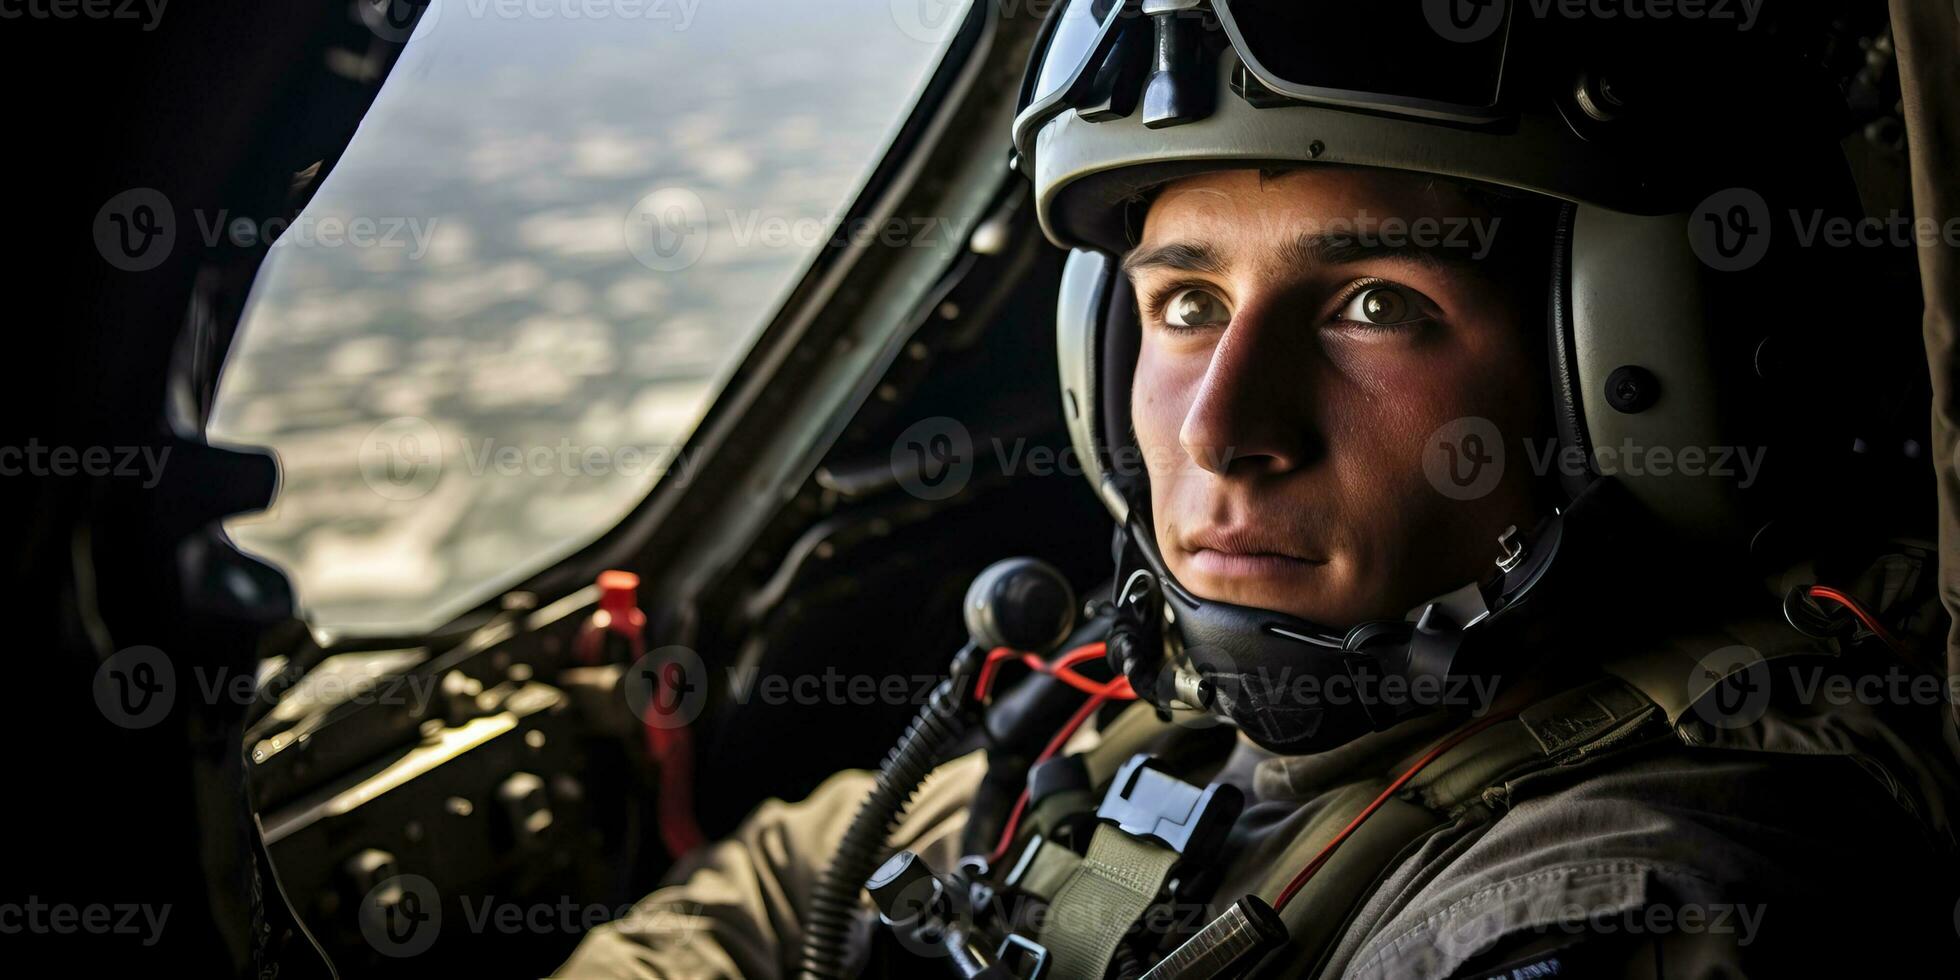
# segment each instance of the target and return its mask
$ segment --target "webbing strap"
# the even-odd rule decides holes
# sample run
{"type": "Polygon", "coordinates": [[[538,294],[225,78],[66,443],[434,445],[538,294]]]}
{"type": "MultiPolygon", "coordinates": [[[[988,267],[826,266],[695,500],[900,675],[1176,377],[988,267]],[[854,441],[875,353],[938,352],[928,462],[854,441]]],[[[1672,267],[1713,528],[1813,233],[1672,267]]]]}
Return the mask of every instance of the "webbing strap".
{"type": "MultiPolygon", "coordinates": [[[[1490,793],[1529,773],[1578,762],[1594,751],[1621,741],[1657,713],[1653,703],[1617,679],[1607,678],[1560,692],[1524,710],[1518,718],[1494,726],[1463,741],[1445,753],[1363,823],[1280,914],[1289,931],[1288,950],[1278,976],[1316,975],[1357,908],[1401,859],[1409,856],[1422,840],[1457,817],[1464,807],[1492,801],[1490,793]]],[[[1273,865],[1273,873],[1256,891],[1274,897],[1296,871],[1378,795],[1390,778],[1386,773],[1378,779],[1361,781],[1336,789],[1319,816],[1308,823],[1273,865]]]]}
{"type": "Polygon", "coordinates": [[[1102,976],[1122,936],[1144,914],[1161,889],[1179,855],[1165,847],[1130,836],[1108,824],[1098,826],[1083,861],[1056,894],[1039,939],[1051,954],[1053,980],[1093,980],[1102,976]]]}
{"type": "Polygon", "coordinates": [[[1045,901],[1052,902],[1054,896],[1073,875],[1084,859],[1066,847],[1038,838],[1029,844],[1030,851],[1025,853],[1015,874],[1011,877],[1010,884],[1045,901]]]}

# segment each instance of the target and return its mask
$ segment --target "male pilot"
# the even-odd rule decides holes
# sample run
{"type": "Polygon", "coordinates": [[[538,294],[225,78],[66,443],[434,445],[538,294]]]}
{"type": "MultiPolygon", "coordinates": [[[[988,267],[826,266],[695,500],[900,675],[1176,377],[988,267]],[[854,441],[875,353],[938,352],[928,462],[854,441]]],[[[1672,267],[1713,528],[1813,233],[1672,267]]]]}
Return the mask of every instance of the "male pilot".
{"type": "MultiPolygon", "coordinates": [[[[1877,670],[1878,634],[1807,590],[1788,603],[1733,566],[1736,474],[1601,474],[1590,449],[1633,441],[1714,452],[1736,382],[1715,338],[1774,331],[1809,302],[1724,273],[1736,250],[1690,225],[1694,208],[1767,160],[1800,196],[1836,144],[1800,133],[1802,113],[1780,76],[1753,69],[1736,83],[1605,87],[1581,71],[1596,33],[1549,40],[1513,23],[1504,55],[1406,16],[1312,4],[1209,4],[1211,17],[1181,17],[1172,3],[1128,19],[1118,3],[1060,3],[1014,127],[1048,237],[1076,251],[1063,287],[1114,283],[1110,306],[1061,324],[1064,384],[1084,405],[1103,405],[1103,383],[1128,393],[1121,418],[1070,417],[1085,459],[1110,461],[1126,443],[1143,470],[1090,473],[1160,597],[1146,624],[1167,637],[1120,665],[1146,700],[1067,750],[1092,761],[1192,689],[1157,683],[1195,664],[1230,683],[1204,707],[1241,730],[1227,754],[1184,773],[1192,784],[1231,784],[1245,794],[1204,903],[1207,920],[1246,895],[1277,908],[1288,940],[1258,961],[1255,975],[1388,977],[1785,975],[1842,965],[1886,973],[1905,951],[1953,948],[1953,766],[1937,729],[1866,706],[1823,705],[1771,682],[1737,699],[1733,674],[1782,677],[1781,664],[1843,663],[1877,670]],[[1452,712],[1376,702],[1358,729],[1290,703],[1271,673],[1332,650],[1432,680],[1479,661],[1504,683],[1452,712]],[[1103,66],[1152,44],[1206,56],[1158,58],[1129,113],[1083,113],[1103,66]],[[1643,127],[1683,119],[1676,140],[1614,140],[1622,98],[1639,92],[1661,107],[1643,127]],[[1458,661],[1424,652],[1434,636],[1458,661]]],[[[785,976],[796,972],[811,893],[873,777],[837,774],[801,803],[767,802],[730,838],[690,855],[632,914],[585,937],[563,976],[785,976]]],[[[943,870],[956,866],[987,759],[975,752],[935,771],[886,843],[943,870]]],[[[1132,933],[1122,956],[1059,971],[1095,977],[1147,964],[1186,938],[1132,933]]],[[[1022,828],[996,872],[1046,846],[1022,828]]],[[[947,971],[945,960],[896,965],[902,976],[947,971]]],[[[1189,730],[1166,724],[1137,745],[1159,745],[1189,730]]]]}

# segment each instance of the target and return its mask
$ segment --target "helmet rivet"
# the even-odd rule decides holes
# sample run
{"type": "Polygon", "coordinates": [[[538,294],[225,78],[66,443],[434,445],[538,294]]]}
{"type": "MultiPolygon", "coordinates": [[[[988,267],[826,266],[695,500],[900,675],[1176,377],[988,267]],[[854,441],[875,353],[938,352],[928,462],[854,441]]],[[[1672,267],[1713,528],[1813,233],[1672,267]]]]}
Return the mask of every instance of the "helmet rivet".
{"type": "Polygon", "coordinates": [[[1323,142],[1319,140],[1313,140],[1308,147],[1308,153],[1311,158],[1318,158],[1325,150],[1325,146],[1323,142]]]}
{"type": "Polygon", "coordinates": [[[1639,366],[1625,365],[1614,370],[1606,380],[1605,391],[1607,401],[1615,410],[1628,414],[1638,413],[1652,406],[1659,399],[1660,383],[1652,372],[1639,366]]]}

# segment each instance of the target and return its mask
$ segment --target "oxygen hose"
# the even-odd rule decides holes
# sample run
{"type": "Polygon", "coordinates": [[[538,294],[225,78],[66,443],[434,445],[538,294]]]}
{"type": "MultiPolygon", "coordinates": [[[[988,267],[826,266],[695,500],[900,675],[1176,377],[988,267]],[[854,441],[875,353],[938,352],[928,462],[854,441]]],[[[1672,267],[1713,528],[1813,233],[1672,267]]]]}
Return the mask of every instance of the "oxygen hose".
{"type": "Polygon", "coordinates": [[[1049,565],[1026,557],[996,561],[975,578],[964,599],[964,617],[971,640],[955,657],[948,677],[940,682],[881,765],[872,790],[853,817],[835,853],[814,888],[801,947],[799,977],[809,980],[844,980],[852,931],[864,882],[885,858],[886,842],[927,775],[968,728],[977,699],[970,697],[988,650],[1000,648],[1046,653],[1058,647],[1074,625],[1075,595],[1064,577],[1049,565]]]}
{"type": "MultiPolygon", "coordinates": [[[[886,842],[920,785],[945,752],[966,730],[961,689],[966,680],[957,666],[952,676],[940,682],[883,763],[872,790],[856,812],[834,856],[815,886],[804,934],[800,968],[802,977],[835,980],[845,977],[852,928],[863,883],[884,858],[886,842]]],[[[959,659],[969,660],[966,650],[959,659]]]]}

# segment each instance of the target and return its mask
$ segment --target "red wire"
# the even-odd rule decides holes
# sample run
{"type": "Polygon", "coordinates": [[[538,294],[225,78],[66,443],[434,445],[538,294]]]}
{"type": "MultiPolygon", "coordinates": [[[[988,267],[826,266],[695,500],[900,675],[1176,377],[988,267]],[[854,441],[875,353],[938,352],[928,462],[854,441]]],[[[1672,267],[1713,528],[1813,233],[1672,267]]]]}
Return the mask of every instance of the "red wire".
{"type": "Polygon", "coordinates": [[[1813,585],[1807,589],[1807,594],[1814,598],[1828,599],[1837,603],[1850,612],[1887,647],[1895,653],[1903,655],[1899,644],[1886,628],[1859,602],[1845,592],[1829,586],[1813,585]]]}
{"type": "Polygon", "coordinates": [[[1053,670],[1059,671],[1071,668],[1080,663],[1106,657],[1106,643],[1096,642],[1081,646],[1062,655],[1050,665],[1053,670]]]}
{"type": "MultiPolygon", "coordinates": [[[[1126,677],[1119,677],[1098,688],[1063,725],[1051,739],[1030,769],[1054,756],[1081,725],[1107,700],[1134,700],[1136,696],[1126,677]]],[[[1018,825],[1029,802],[1029,790],[1024,788],[1007,820],[1000,838],[989,858],[989,864],[999,863],[1010,847],[1018,830],[1018,825]]],[[[1064,656],[1064,660],[1082,650],[1064,656]]]]}
{"type": "Polygon", "coordinates": [[[986,699],[993,679],[1002,661],[1018,655],[1017,651],[1004,647],[999,647],[990,651],[976,680],[975,689],[975,697],[982,701],[986,699]]]}
{"type": "Polygon", "coordinates": [[[1273,905],[1275,911],[1283,910],[1299,890],[1331,857],[1334,851],[1392,796],[1417,774],[1448,750],[1475,734],[1499,722],[1514,717],[1514,712],[1485,718],[1447,737],[1439,742],[1392,783],[1332,839],[1294,876],[1280,893],[1273,905]]]}
{"type": "Polygon", "coordinates": [[[1062,655],[1051,662],[1044,662],[1039,656],[1002,647],[990,651],[975,683],[975,697],[983,701],[987,699],[1002,663],[1018,658],[1034,671],[1048,674],[1087,694],[1095,695],[1102,687],[1102,683],[1083,676],[1072,669],[1077,664],[1105,656],[1106,646],[1101,641],[1081,646],[1062,655]]]}

